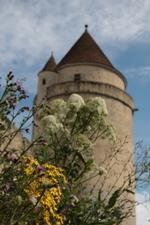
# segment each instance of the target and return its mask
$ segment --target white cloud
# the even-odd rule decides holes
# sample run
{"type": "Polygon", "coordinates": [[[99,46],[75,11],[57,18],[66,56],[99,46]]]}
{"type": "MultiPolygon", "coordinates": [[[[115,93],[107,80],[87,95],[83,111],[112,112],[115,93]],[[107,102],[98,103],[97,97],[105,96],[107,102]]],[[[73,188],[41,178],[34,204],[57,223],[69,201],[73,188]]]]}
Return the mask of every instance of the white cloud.
{"type": "Polygon", "coordinates": [[[116,0],[101,1],[97,0],[93,1],[87,0],[76,0],[72,1],[64,0],[59,1],[49,0],[44,0],[40,1],[36,0],[29,1],[11,0],[13,1],[5,0],[0,0],[0,7],[0,64],[9,63],[13,60],[19,58],[23,59],[25,64],[29,66],[35,63],[36,60],[40,58],[40,55],[50,53],[50,49],[57,51],[57,57],[62,56],[67,49],[81,33],[83,24],[88,23],[90,24],[90,28],[95,34],[97,40],[101,40],[104,44],[109,42],[118,45],[122,42],[126,42],[126,46],[133,41],[149,41],[150,33],[150,25],[149,27],[150,19],[149,15],[150,7],[150,0],[132,0],[128,1],[124,0],[120,1],[116,0]]]}
{"type": "MultiPolygon", "coordinates": [[[[115,5],[113,0],[111,1],[107,1],[107,3],[104,3],[104,6],[106,19],[104,23],[104,30],[104,34],[108,37],[114,40],[123,41],[134,41],[139,40],[143,41],[143,35],[145,38],[146,36],[146,32],[149,32],[150,35],[149,22],[148,15],[150,7],[150,3],[149,0],[141,0],[119,1],[115,1],[115,5]]],[[[145,42],[147,40],[145,39],[144,39],[145,42]]]]}
{"type": "MultiPolygon", "coordinates": [[[[102,46],[105,50],[109,46],[111,50],[115,47],[115,52],[128,47],[132,42],[150,42],[150,19],[149,15],[150,7],[150,0],[132,0],[128,1],[124,0],[109,0],[105,1],[97,0],[92,1],[88,0],[75,0],[71,1],[65,0],[40,0],[28,0],[24,1],[20,0],[0,0],[0,62],[1,74],[5,71],[12,70],[16,73],[20,73],[23,77],[27,75],[28,82],[27,86],[31,84],[29,73],[36,73],[31,75],[34,84],[36,79],[36,74],[40,69],[50,55],[52,49],[58,61],[61,58],[81,34],[84,30],[83,25],[87,23],[90,25],[89,29],[95,37],[98,43],[102,42],[102,46]]],[[[34,87],[30,90],[35,93],[35,84],[34,87]]]]}
{"type": "Polygon", "coordinates": [[[150,201],[147,201],[150,196],[148,196],[148,193],[144,192],[142,193],[137,193],[137,200],[139,203],[137,207],[136,208],[136,213],[137,225],[150,225],[150,201]]]}

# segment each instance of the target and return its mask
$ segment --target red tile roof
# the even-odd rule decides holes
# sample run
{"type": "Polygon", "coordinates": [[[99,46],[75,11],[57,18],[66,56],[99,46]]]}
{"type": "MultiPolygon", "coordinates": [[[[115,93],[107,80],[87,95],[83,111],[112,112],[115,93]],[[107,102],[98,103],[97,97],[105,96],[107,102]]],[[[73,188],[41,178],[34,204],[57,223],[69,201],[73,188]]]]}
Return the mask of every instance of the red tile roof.
{"type": "Polygon", "coordinates": [[[51,55],[51,56],[45,65],[42,70],[42,72],[45,71],[54,71],[56,67],[56,63],[55,59],[53,55],[51,55]]]}
{"type": "Polygon", "coordinates": [[[78,63],[94,63],[103,65],[113,68],[111,69],[115,69],[109,60],[98,45],[86,29],[84,33],[82,35],[68,52],[59,63],[57,66],[57,68],[58,68],[64,65],[78,63]]]}

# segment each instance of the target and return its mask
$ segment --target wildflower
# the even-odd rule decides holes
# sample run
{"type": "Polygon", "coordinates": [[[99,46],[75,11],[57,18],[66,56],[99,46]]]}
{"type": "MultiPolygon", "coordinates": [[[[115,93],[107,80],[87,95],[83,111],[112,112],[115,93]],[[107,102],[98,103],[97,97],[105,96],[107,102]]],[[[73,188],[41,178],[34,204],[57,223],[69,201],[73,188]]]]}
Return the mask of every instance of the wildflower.
{"type": "Polygon", "coordinates": [[[49,116],[45,116],[42,120],[42,125],[45,130],[45,126],[47,131],[48,130],[50,129],[52,132],[57,132],[58,130],[63,128],[63,125],[61,123],[57,122],[57,120],[55,116],[53,115],[47,115],[49,116]]]}
{"type": "Polygon", "coordinates": [[[74,206],[79,202],[79,198],[78,200],[77,196],[73,195],[70,196],[71,201],[71,205],[74,206]]]}
{"type": "Polygon", "coordinates": [[[51,105],[50,109],[51,107],[51,112],[55,115],[58,120],[63,121],[65,119],[67,112],[68,111],[66,102],[62,99],[55,99],[57,100],[53,100],[51,103],[51,105]]]}
{"type": "Polygon", "coordinates": [[[38,165],[36,168],[38,172],[42,172],[46,170],[45,169],[43,166],[38,165]]]}
{"type": "Polygon", "coordinates": [[[73,94],[69,97],[68,101],[68,105],[74,108],[75,109],[77,110],[75,111],[79,111],[79,109],[84,105],[85,105],[84,99],[79,95],[77,94],[73,94]]]}
{"type": "Polygon", "coordinates": [[[116,135],[115,130],[113,126],[109,126],[109,131],[111,138],[115,143],[116,141],[116,135]]]}
{"type": "Polygon", "coordinates": [[[85,158],[87,154],[88,156],[88,152],[89,148],[91,150],[93,146],[92,142],[91,142],[87,136],[82,134],[78,134],[73,136],[75,137],[72,139],[72,144],[73,148],[81,152],[82,152],[86,149],[85,156],[85,158]]]}
{"type": "Polygon", "coordinates": [[[44,221],[46,225],[51,225],[51,221],[54,220],[57,225],[62,225],[63,223],[63,216],[57,212],[58,208],[58,204],[60,203],[61,199],[61,195],[62,195],[60,186],[59,185],[59,181],[65,183],[67,182],[62,169],[55,166],[47,163],[40,165],[37,161],[30,157],[26,158],[25,159],[25,169],[24,169],[27,176],[31,176],[35,175],[35,177],[33,181],[26,187],[25,191],[29,197],[29,199],[36,208],[40,208],[41,214],[44,221]],[[42,176],[37,176],[37,173],[42,171],[42,176]]]}
{"type": "Polygon", "coordinates": [[[103,98],[99,97],[94,97],[96,98],[92,98],[88,100],[87,105],[90,111],[92,112],[97,111],[97,112],[100,116],[102,114],[106,116],[107,115],[108,115],[107,107],[105,102],[103,98]]]}
{"type": "Polygon", "coordinates": [[[26,175],[32,175],[34,172],[36,167],[40,165],[39,164],[38,161],[31,157],[23,157],[24,165],[25,163],[24,167],[24,171],[26,175]]]}

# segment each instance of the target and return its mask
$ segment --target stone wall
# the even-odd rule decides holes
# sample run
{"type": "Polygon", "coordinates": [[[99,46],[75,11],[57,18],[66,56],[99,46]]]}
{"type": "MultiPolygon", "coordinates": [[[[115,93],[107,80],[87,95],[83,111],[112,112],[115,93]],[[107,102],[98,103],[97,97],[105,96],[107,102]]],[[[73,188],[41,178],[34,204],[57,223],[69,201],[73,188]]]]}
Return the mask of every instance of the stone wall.
{"type": "MultiPolygon", "coordinates": [[[[74,75],[77,74],[81,74],[81,80],[88,81],[93,81],[99,83],[105,83],[110,84],[124,90],[126,85],[126,81],[123,75],[119,72],[114,71],[114,70],[103,66],[103,67],[97,64],[85,64],[81,63],[83,64],[72,64],[63,67],[58,71],[60,75],[57,83],[65,82],[70,81],[74,81],[74,75]]],[[[52,86],[52,83],[51,84],[52,86]]]]}
{"type": "MultiPolygon", "coordinates": [[[[116,188],[123,184],[126,181],[128,172],[133,170],[133,160],[132,156],[133,144],[133,138],[132,117],[134,109],[134,104],[132,98],[125,91],[126,85],[126,81],[123,75],[116,71],[96,65],[79,64],[75,65],[68,65],[63,67],[58,71],[54,73],[52,72],[43,72],[39,74],[39,80],[38,93],[36,103],[37,105],[42,99],[44,95],[49,103],[52,99],[59,98],[67,99],[69,95],[73,93],[77,93],[81,95],[85,98],[100,96],[104,98],[106,102],[109,114],[109,117],[116,130],[117,137],[123,142],[126,137],[127,142],[118,156],[117,162],[112,160],[110,163],[114,163],[114,167],[108,173],[107,181],[103,188],[104,188],[103,196],[109,192],[113,193],[112,192],[111,187],[113,186],[116,188]],[[77,81],[75,81],[75,74],[80,74],[80,79],[77,81]],[[45,78],[47,82],[43,88],[42,84],[42,79],[45,78]]],[[[99,139],[95,146],[94,155],[96,163],[104,166],[109,163],[109,155],[113,150],[111,142],[104,140],[99,139]]],[[[135,225],[135,218],[131,217],[131,218],[124,222],[123,225],[135,225]]],[[[96,180],[94,179],[87,183],[87,191],[92,187],[96,180]]],[[[99,180],[96,188],[95,189],[95,195],[97,194],[99,187],[103,184],[103,180],[99,180]]],[[[38,136],[39,130],[35,130],[34,134],[38,136]]],[[[133,196],[127,195],[126,198],[130,198],[134,199],[133,196]]],[[[133,213],[134,211],[134,205],[133,207],[133,213]]]]}

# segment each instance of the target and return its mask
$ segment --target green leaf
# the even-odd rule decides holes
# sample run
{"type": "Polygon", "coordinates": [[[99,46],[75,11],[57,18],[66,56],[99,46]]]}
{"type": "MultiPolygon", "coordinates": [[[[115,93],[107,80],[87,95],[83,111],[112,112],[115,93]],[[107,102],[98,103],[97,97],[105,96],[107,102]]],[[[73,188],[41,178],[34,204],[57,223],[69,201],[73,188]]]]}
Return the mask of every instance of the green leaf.
{"type": "Polygon", "coordinates": [[[112,195],[109,200],[108,204],[108,208],[112,208],[116,203],[120,195],[121,188],[120,190],[120,188],[116,190],[112,195]]]}

